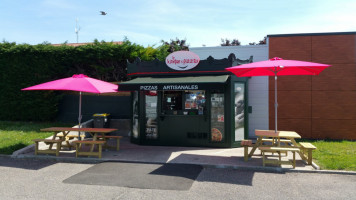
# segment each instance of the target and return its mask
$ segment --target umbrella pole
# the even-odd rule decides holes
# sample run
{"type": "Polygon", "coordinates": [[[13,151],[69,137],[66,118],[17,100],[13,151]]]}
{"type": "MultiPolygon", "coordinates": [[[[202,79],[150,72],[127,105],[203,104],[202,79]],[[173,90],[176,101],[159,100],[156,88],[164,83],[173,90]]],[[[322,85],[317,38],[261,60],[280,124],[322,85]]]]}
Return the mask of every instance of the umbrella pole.
{"type": "Polygon", "coordinates": [[[275,133],[277,133],[277,109],[278,105],[277,98],[277,75],[275,72],[275,133]]]}
{"type": "Polygon", "coordinates": [[[78,140],[81,140],[81,136],[80,138],[81,134],[80,130],[81,126],[81,118],[82,120],[81,108],[82,96],[82,92],[80,92],[79,99],[79,111],[78,124],[79,128],[78,135],[78,140]]]}

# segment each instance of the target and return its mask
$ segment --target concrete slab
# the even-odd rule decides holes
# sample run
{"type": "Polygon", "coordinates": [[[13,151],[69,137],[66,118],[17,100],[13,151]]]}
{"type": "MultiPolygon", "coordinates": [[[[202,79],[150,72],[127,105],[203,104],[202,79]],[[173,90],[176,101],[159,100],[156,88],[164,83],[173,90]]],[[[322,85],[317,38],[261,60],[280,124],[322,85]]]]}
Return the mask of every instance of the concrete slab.
{"type": "MultiPolygon", "coordinates": [[[[167,163],[194,164],[208,167],[227,168],[242,169],[262,171],[315,171],[316,169],[312,166],[307,164],[296,154],[296,168],[293,170],[291,165],[285,165],[277,166],[273,165],[264,167],[262,165],[262,157],[257,149],[252,159],[251,157],[246,163],[243,158],[244,152],[244,148],[214,148],[192,147],[153,146],[143,146],[130,143],[129,137],[124,137],[120,143],[120,151],[108,150],[103,150],[102,159],[94,157],[75,157],[75,150],[62,150],[59,157],[52,155],[40,155],[34,156],[34,148],[26,148],[22,151],[18,151],[11,157],[46,159],[51,159],[59,161],[74,162],[87,162],[98,163],[108,161],[152,163],[158,163],[162,164],[167,163]]],[[[282,159],[292,159],[292,155],[290,152],[287,156],[283,156],[282,159]]],[[[109,140],[114,146],[115,140],[109,140]]],[[[277,155],[273,158],[277,160],[277,155]]]]}

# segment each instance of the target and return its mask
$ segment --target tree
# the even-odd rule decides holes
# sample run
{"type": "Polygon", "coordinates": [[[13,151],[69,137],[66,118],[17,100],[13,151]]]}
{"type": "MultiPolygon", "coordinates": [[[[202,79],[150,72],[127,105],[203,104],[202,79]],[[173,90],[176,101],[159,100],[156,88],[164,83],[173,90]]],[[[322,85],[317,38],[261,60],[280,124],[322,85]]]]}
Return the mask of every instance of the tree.
{"type": "Polygon", "coordinates": [[[169,42],[162,40],[161,39],[161,44],[158,48],[157,46],[158,55],[157,53],[157,59],[162,61],[171,53],[177,51],[181,51],[181,50],[185,51],[189,51],[189,46],[190,45],[186,44],[186,39],[182,40],[181,40],[177,38],[175,40],[171,39],[170,38],[170,42],[169,42]]]}
{"type": "Polygon", "coordinates": [[[170,42],[166,42],[162,40],[162,42],[165,46],[169,46],[168,47],[167,51],[170,53],[175,52],[173,51],[178,51],[182,50],[189,51],[189,48],[187,44],[186,46],[186,39],[182,40],[181,40],[177,38],[175,40],[171,39],[170,42]]]}
{"type": "Polygon", "coordinates": [[[259,41],[259,45],[267,44],[267,36],[266,36],[261,40],[259,41]]]}
{"type": "Polygon", "coordinates": [[[267,42],[267,36],[264,37],[264,38],[257,43],[255,42],[250,42],[249,45],[262,45],[267,44],[266,40],[267,42]]]}
{"type": "Polygon", "coordinates": [[[22,88],[57,79],[71,76],[74,74],[82,73],[92,77],[111,82],[123,81],[127,80],[127,60],[132,62],[138,57],[145,61],[154,60],[159,51],[151,47],[145,47],[130,42],[126,39],[120,44],[95,40],[94,42],[79,46],[72,46],[64,44],[59,46],[50,45],[46,42],[36,45],[10,43],[5,41],[0,44],[0,69],[2,73],[0,80],[0,94],[7,94],[0,97],[0,120],[25,120],[46,121],[55,119],[57,114],[61,93],[56,91],[26,92],[21,91],[22,88]]]}
{"type": "Polygon", "coordinates": [[[241,44],[241,42],[237,39],[233,39],[230,43],[230,39],[226,39],[228,38],[224,39],[221,39],[221,46],[240,46],[241,44]]]}

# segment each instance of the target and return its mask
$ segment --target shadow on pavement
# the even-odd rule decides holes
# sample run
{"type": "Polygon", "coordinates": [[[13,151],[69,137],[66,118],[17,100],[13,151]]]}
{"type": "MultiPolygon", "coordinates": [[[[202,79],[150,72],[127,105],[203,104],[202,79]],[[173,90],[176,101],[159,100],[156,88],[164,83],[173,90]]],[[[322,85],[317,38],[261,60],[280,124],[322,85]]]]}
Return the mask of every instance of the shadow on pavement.
{"type": "Polygon", "coordinates": [[[163,164],[158,168],[149,173],[152,175],[169,176],[173,176],[185,178],[193,180],[195,180],[203,168],[203,167],[199,165],[183,164],[163,164]]]}
{"type": "Polygon", "coordinates": [[[107,162],[96,165],[63,181],[64,183],[92,185],[111,186],[125,187],[145,189],[174,190],[189,190],[203,168],[197,165],[181,164],[157,164],[135,163],[107,162]]]}
{"type": "MultiPolygon", "coordinates": [[[[197,179],[196,181],[203,182],[210,182],[221,183],[232,184],[249,186],[253,186],[253,180],[256,172],[257,173],[269,173],[276,174],[277,172],[257,172],[248,170],[230,169],[205,168],[197,179]]],[[[285,172],[278,172],[279,175],[280,174],[285,174],[285,172]]]]}
{"type": "Polygon", "coordinates": [[[57,163],[57,162],[52,160],[48,160],[38,159],[40,160],[32,159],[22,159],[6,157],[0,157],[0,166],[5,167],[19,168],[23,169],[34,170],[38,170],[49,166],[57,163]]]}

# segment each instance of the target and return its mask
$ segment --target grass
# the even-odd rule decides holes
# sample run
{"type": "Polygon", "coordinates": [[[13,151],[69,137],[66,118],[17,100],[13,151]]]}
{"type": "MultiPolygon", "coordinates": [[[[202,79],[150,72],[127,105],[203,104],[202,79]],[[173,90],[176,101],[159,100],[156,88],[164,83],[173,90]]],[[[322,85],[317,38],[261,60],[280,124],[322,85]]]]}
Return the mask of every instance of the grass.
{"type": "Polygon", "coordinates": [[[322,169],[335,170],[339,170],[356,171],[356,141],[330,141],[321,140],[317,141],[308,141],[318,148],[313,151],[313,159],[322,169]]]}
{"type": "Polygon", "coordinates": [[[34,122],[36,123],[28,122],[18,122],[0,121],[0,154],[5,154],[10,155],[15,151],[25,147],[31,144],[33,144],[32,139],[42,138],[46,138],[54,134],[50,132],[41,132],[40,129],[45,128],[56,126],[73,126],[72,124],[54,123],[44,123],[34,122]]]}

